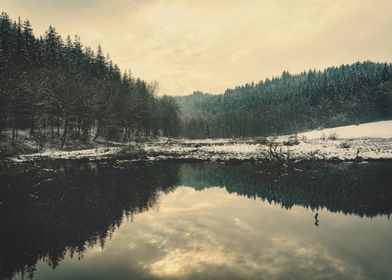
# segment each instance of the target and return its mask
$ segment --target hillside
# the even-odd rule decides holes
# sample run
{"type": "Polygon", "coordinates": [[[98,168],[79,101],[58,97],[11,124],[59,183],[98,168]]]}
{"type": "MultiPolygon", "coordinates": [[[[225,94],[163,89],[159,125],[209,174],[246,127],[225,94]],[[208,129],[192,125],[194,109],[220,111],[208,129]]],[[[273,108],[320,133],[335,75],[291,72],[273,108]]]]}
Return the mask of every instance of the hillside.
{"type": "Polygon", "coordinates": [[[392,64],[367,62],[328,68],[322,71],[311,70],[297,74],[283,72],[281,76],[239,86],[233,89],[227,89],[223,94],[215,95],[198,92],[189,95],[176,98],[183,120],[183,135],[190,138],[256,136],[293,133],[323,127],[333,127],[388,119],[392,119],[392,64]]]}
{"type": "MultiPolygon", "coordinates": [[[[122,70],[105,54],[100,45],[95,52],[88,46],[84,46],[78,36],[62,38],[53,26],[49,26],[43,36],[36,36],[29,19],[14,21],[3,11],[0,15],[0,144],[18,146],[18,136],[28,130],[30,138],[41,146],[48,145],[59,147],[66,147],[81,142],[85,145],[99,138],[106,140],[126,141],[140,137],[146,137],[158,135],[177,136],[179,129],[177,110],[173,98],[166,96],[157,96],[156,91],[157,85],[135,77],[127,70],[122,70]]],[[[4,152],[0,148],[0,156],[4,152]]]]}

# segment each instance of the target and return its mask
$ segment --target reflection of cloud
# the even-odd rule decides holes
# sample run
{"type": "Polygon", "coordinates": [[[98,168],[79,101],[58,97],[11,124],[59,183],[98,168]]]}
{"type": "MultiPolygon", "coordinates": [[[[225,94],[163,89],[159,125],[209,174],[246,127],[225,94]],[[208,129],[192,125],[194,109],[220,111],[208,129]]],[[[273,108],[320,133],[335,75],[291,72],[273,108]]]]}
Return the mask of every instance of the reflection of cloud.
{"type": "Polygon", "coordinates": [[[102,251],[98,245],[87,250],[83,255],[83,263],[66,258],[57,270],[50,269],[46,264],[38,266],[37,274],[44,279],[69,278],[69,273],[91,279],[228,279],[387,279],[390,274],[390,251],[385,246],[390,240],[390,223],[385,219],[362,219],[356,216],[347,216],[322,210],[319,211],[322,222],[321,230],[313,225],[314,219],[313,213],[301,207],[294,207],[288,211],[277,205],[271,205],[258,199],[254,200],[228,193],[224,188],[211,187],[200,191],[187,187],[178,187],[172,192],[160,195],[160,210],[139,213],[133,223],[125,221],[107,241],[102,251]]]}
{"type": "Polygon", "coordinates": [[[205,266],[218,265],[216,266],[228,265],[234,261],[229,261],[230,256],[216,250],[212,251],[208,250],[210,248],[201,248],[197,251],[191,251],[187,249],[181,248],[183,249],[175,249],[171,251],[162,259],[154,263],[150,267],[151,273],[157,276],[172,276],[183,277],[195,272],[201,272],[205,266]]]}
{"type": "MultiPolygon", "coordinates": [[[[149,266],[152,274],[159,277],[164,277],[169,276],[183,278],[191,277],[196,274],[207,274],[215,269],[228,276],[237,274],[237,278],[246,278],[255,279],[258,275],[262,275],[266,279],[276,279],[284,276],[290,278],[290,273],[297,273],[298,279],[317,279],[321,276],[326,279],[335,279],[348,277],[357,280],[358,272],[344,262],[330,255],[324,250],[310,244],[302,244],[296,239],[274,238],[269,241],[265,240],[258,252],[246,250],[237,250],[245,245],[247,249],[250,249],[244,240],[239,240],[239,242],[234,242],[236,246],[232,246],[233,244],[210,242],[210,239],[199,238],[201,239],[190,240],[181,248],[166,248],[163,257],[149,266]]],[[[213,237],[219,240],[219,235],[213,237]]]]}
{"type": "Polygon", "coordinates": [[[82,1],[74,0],[63,1],[57,0],[2,0],[2,8],[9,12],[15,19],[18,15],[30,18],[38,33],[42,33],[49,24],[56,26],[63,35],[79,33],[86,44],[95,47],[100,44],[123,69],[131,68],[136,75],[151,80],[157,79],[161,85],[161,92],[169,94],[183,94],[198,89],[210,92],[221,92],[226,88],[278,74],[285,70],[297,72],[310,68],[316,68],[368,59],[382,61],[392,61],[392,40],[389,34],[392,24],[390,13],[392,2],[388,0],[373,1],[369,0],[301,0],[295,1],[287,0],[269,1],[249,0],[245,1],[227,0],[172,0],[168,1],[160,0],[86,0],[82,1]]]}
{"type": "Polygon", "coordinates": [[[216,208],[216,205],[212,204],[214,203],[206,202],[201,202],[194,205],[192,205],[189,207],[179,207],[171,206],[161,209],[161,212],[166,213],[175,213],[182,212],[199,210],[206,209],[211,209],[216,208]]]}
{"type": "MultiPolygon", "coordinates": [[[[157,278],[192,279],[260,279],[359,279],[361,275],[357,269],[350,262],[336,257],[332,250],[320,244],[312,242],[312,238],[307,237],[307,232],[286,232],[286,225],[283,229],[277,221],[283,222],[281,213],[286,211],[277,207],[264,207],[264,203],[259,200],[255,201],[227,193],[224,189],[214,188],[202,191],[196,191],[190,188],[181,188],[161,198],[161,209],[171,209],[163,211],[143,213],[139,215],[134,224],[119,229],[113,240],[113,244],[126,244],[131,237],[133,246],[123,251],[126,256],[131,255],[138,259],[137,270],[142,270],[157,278]],[[206,203],[207,207],[201,207],[202,202],[206,203]],[[268,215],[269,220],[263,215],[268,215]],[[199,207],[193,207],[199,203],[199,207]],[[211,209],[210,205],[216,206],[211,209]]],[[[296,220],[301,217],[300,210],[295,214],[296,220]]],[[[302,209],[302,217],[306,211],[302,209]]]]}

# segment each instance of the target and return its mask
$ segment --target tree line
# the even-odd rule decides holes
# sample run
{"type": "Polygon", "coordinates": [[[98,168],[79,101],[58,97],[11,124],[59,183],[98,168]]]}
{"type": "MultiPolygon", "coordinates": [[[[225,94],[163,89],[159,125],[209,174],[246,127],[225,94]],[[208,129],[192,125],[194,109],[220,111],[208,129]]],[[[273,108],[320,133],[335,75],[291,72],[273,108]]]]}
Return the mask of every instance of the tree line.
{"type": "Polygon", "coordinates": [[[280,76],[228,89],[223,94],[215,95],[199,92],[180,97],[157,96],[157,85],[132,76],[131,71],[121,71],[103,51],[99,45],[95,52],[89,46],[84,46],[78,36],[62,38],[52,26],[40,37],[35,36],[29,20],[12,21],[4,11],[0,16],[0,132],[11,131],[11,143],[16,141],[20,130],[29,131],[29,135],[39,142],[51,142],[64,146],[69,140],[86,142],[103,138],[109,140],[124,141],[138,137],[147,137],[156,135],[173,137],[180,136],[191,138],[253,136],[289,133],[321,127],[329,127],[392,118],[392,65],[387,63],[376,63],[368,61],[328,68],[322,71],[310,70],[295,75],[285,71],[280,76]]]}
{"type": "Polygon", "coordinates": [[[321,127],[330,127],[392,118],[392,65],[385,63],[377,63],[366,61],[338,67],[331,67],[321,71],[311,70],[295,75],[285,71],[279,77],[263,80],[257,83],[250,83],[227,90],[223,94],[215,95],[199,92],[195,92],[191,95],[179,97],[176,99],[180,107],[183,120],[183,134],[189,138],[251,136],[290,133],[321,127]]]}
{"type": "Polygon", "coordinates": [[[63,146],[70,140],[88,141],[101,137],[111,140],[126,140],[136,136],[146,137],[153,135],[175,136],[179,134],[180,122],[177,105],[174,99],[168,96],[157,97],[157,83],[149,83],[132,75],[130,71],[121,71],[117,65],[113,63],[109,56],[105,56],[100,45],[95,52],[89,46],[84,47],[80,38],[67,36],[65,40],[59,35],[54,27],[50,26],[43,36],[35,37],[29,20],[13,20],[3,11],[0,15],[0,133],[12,129],[12,142],[15,143],[19,130],[28,130],[30,135],[42,141],[54,141],[63,146]]]}

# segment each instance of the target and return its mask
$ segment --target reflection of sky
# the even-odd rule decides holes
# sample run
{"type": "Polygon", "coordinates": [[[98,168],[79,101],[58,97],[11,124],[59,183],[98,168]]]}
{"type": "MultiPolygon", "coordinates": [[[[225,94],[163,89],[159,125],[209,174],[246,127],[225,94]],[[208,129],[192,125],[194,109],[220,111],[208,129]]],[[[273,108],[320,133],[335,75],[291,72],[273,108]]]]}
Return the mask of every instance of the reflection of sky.
{"type": "Polygon", "coordinates": [[[180,187],[173,192],[162,196],[157,209],[137,215],[133,223],[125,222],[106,243],[102,250],[98,245],[86,251],[82,260],[66,258],[55,271],[42,262],[37,268],[36,279],[134,279],[207,279],[387,279],[392,273],[391,260],[392,223],[385,218],[363,219],[356,216],[348,216],[319,211],[320,228],[314,226],[314,213],[299,207],[295,207],[288,211],[279,206],[227,193],[223,188],[212,188],[200,191],[187,187],[180,187]]]}

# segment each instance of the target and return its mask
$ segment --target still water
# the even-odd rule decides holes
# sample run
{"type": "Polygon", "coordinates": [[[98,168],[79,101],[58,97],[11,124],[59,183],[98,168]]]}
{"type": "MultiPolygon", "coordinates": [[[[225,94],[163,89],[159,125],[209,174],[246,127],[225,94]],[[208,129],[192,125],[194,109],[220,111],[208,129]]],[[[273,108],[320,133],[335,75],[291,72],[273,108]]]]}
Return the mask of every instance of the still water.
{"type": "Polygon", "coordinates": [[[97,163],[60,161],[56,162],[15,166],[1,173],[0,192],[0,279],[244,279],[392,279],[392,222],[389,218],[392,211],[392,163],[345,164],[317,164],[286,174],[264,169],[261,165],[247,164],[233,166],[213,163],[177,163],[135,164],[124,162],[106,162],[97,163]]]}

